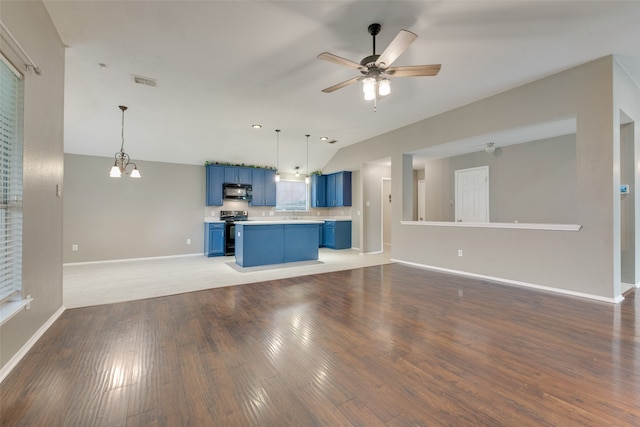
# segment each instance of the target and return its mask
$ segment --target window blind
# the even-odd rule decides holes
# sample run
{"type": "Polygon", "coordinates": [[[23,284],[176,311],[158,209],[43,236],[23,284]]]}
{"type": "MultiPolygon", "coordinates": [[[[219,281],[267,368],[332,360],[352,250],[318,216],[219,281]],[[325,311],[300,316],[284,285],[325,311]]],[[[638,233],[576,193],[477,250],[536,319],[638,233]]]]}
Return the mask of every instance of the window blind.
{"type": "Polygon", "coordinates": [[[21,76],[15,74],[4,58],[0,63],[0,303],[14,298],[21,299],[22,277],[22,136],[23,88],[21,76]]]}

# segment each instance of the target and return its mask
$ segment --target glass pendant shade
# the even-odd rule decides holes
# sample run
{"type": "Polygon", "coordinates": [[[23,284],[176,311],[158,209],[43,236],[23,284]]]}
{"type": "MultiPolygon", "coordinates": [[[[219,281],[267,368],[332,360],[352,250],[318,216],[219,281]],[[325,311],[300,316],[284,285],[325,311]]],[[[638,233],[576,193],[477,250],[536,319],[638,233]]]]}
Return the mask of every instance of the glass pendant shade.
{"type": "Polygon", "coordinates": [[[385,96],[390,94],[390,80],[385,78],[382,78],[378,83],[378,94],[381,96],[385,96]]]}
{"type": "Polygon", "coordinates": [[[109,177],[114,177],[118,178],[121,177],[121,174],[118,166],[116,165],[115,165],[111,168],[109,177]]]}
{"type": "Polygon", "coordinates": [[[131,171],[130,176],[132,178],[141,178],[141,175],[138,169],[136,168],[135,168],[131,171]]]}
{"type": "Polygon", "coordinates": [[[363,87],[364,99],[367,100],[372,100],[375,98],[375,94],[376,82],[374,78],[368,77],[363,80],[363,87]]]}

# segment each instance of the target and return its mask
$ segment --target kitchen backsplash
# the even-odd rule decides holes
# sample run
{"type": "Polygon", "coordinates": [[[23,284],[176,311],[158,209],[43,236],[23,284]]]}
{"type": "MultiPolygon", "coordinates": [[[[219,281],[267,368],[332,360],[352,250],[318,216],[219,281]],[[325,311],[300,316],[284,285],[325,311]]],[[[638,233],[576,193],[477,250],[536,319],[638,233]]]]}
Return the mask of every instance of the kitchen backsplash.
{"type": "Polygon", "coordinates": [[[226,201],[225,199],[223,206],[209,206],[204,208],[204,218],[215,218],[219,216],[221,210],[227,210],[248,211],[249,219],[261,220],[290,218],[292,216],[309,219],[323,219],[327,218],[346,219],[352,217],[352,207],[322,208],[312,208],[308,211],[286,212],[276,211],[274,207],[254,207],[248,206],[248,203],[244,201],[226,201]]]}

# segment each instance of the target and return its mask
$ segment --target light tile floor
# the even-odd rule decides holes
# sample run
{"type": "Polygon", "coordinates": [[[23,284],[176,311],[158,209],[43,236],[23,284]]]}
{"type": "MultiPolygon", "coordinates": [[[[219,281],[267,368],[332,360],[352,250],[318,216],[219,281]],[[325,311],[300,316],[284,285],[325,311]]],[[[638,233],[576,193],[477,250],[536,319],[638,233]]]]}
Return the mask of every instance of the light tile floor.
{"type": "Polygon", "coordinates": [[[322,247],[319,252],[319,260],[315,261],[281,264],[270,266],[242,268],[236,265],[234,256],[208,258],[204,256],[195,256],[81,264],[68,264],[63,267],[63,303],[68,308],[73,308],[135,300],[240,284],[252,283],[277,279],[336,271],[390,263],[390,250],[377,254],[361,254],[355,250],[333,250],[322,247]]]}

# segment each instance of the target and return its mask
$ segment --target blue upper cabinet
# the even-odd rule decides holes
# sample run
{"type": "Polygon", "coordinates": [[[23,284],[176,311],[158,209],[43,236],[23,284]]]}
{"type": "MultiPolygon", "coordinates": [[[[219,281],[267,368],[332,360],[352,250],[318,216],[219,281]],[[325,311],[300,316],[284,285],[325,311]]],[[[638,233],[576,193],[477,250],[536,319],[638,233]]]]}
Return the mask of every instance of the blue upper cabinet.
{"type": "Polygon", "coordinates": [[[336,177],[335,182],[335,190],[336,202],[334,206],[352,206],[352,172],[348,171],[343,171],[335,174],[336,177]]]}
{"type": "Polygon", "coordinates": [[[352,172],[348,171],[344,171],[326,175],[312,177],[312,187],[311,191],[312,197],[312,207],[340,207],[352,205],[352,172]]]}
{"type": "Polygon", "coordinates": [[[265,206],[276,206],[276,171],[267,169],[264,174],[265,192],[265,206]]]}
{"type": "Polygon", "coordinates": [[[217,165],[206,165],[206,206],[222,206],[223,203],[222,198],[223,192],[222,187],[224,175],[224,167],[217,165]]]}
{"type": "Polygon", "coordinates": [[[276,195],[275,172],[274,170],[262,169],[256,168],[251,170],[252,176],[252,197],[251,206],[276,206],[276,195]]]}
{"type": "Polygon", "coordinates": [[[327,175],[311,175],[311,207],[317,208],[318,207],[327,207],[326,196],[326,183],[327,175]]]}
{"type": "Polygon", "coordinates": [[[252,184],[252,168],[241,167],[233,166],[224,166],[224,183],[248,184],[252,184]]]}

